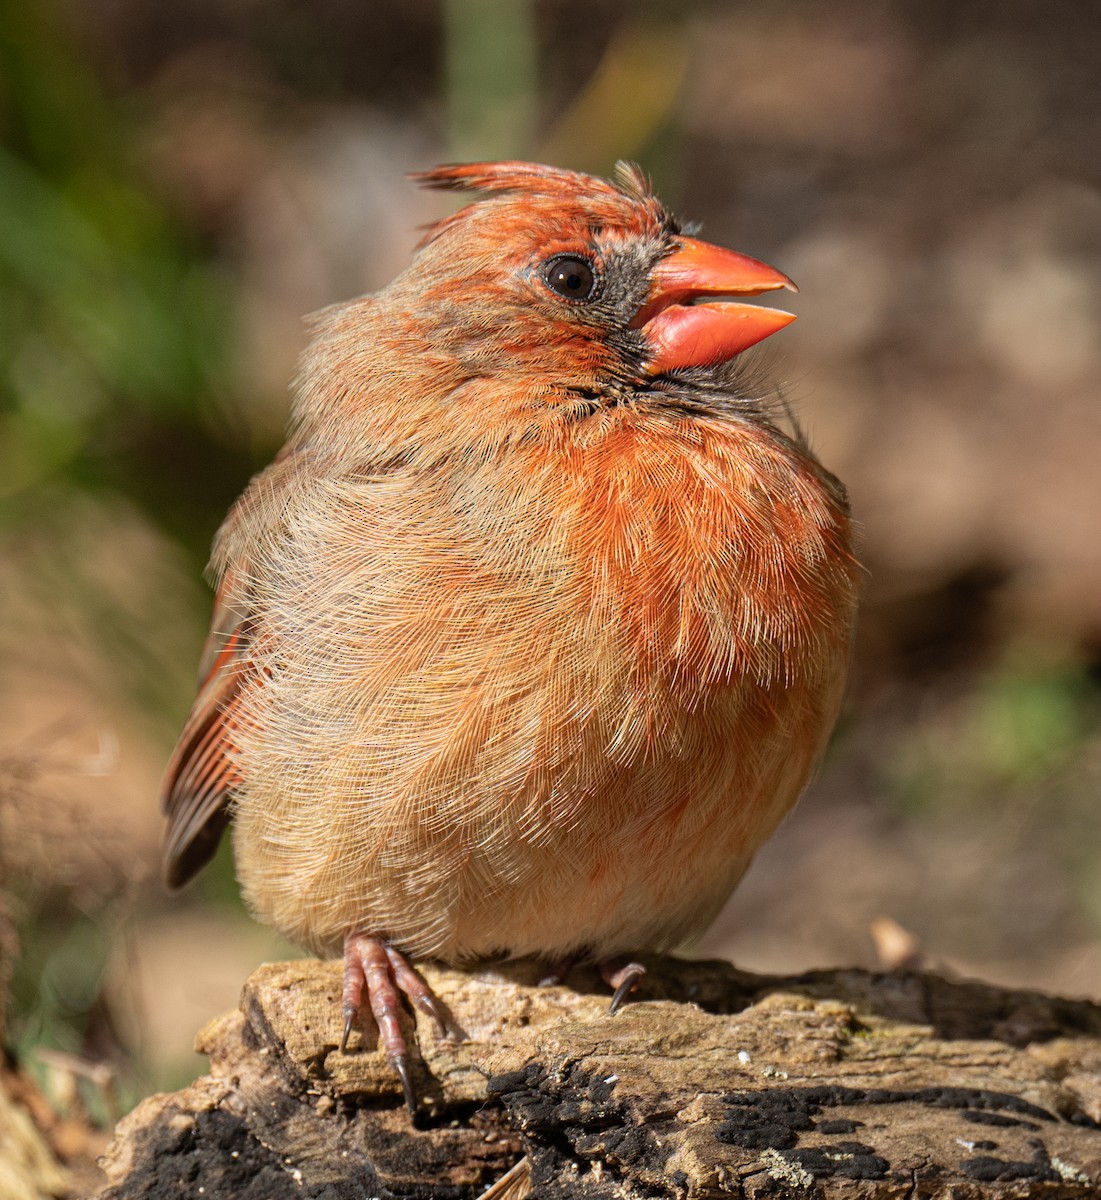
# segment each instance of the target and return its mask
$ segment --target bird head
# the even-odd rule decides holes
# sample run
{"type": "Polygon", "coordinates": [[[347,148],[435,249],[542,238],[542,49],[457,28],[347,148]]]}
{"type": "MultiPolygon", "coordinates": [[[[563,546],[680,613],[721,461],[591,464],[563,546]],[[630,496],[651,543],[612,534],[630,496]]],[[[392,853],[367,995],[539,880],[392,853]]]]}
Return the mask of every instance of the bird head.
{"type": "Polygon", "coordinates": [[[522,435],[532,422],[567,421],[586,412],[639,406],[648,395],[659,405],[692,403],[711,382],[726,395],[721,365],[795,319],[790,313],[745,303],[746,297],[794,286],[785,275],[759,261],[687,236],[656,199],[638,168],[620,163],[615,181],[534,164],[506,162],[442,166],[413,177],[428,187],[482,193],[479,199],[428,228],[409,267],[379,293],[323,311],[301,365],[294,410],[297,433],[314,444],[339,448],[355,438],[372,457],[445,454],[473,441],[487,445],[522,435]]]}
{"type": "Polygon", "coordinates": [[[599,392],[609,386],[637,386],[678,369],[713,366],[723,363],[796,319],[790,313],[746,303],[744,298],[783,288],[796,289],[787,276],[753,258],[687,236],[656,199],[638,167],[617,163],[616,181],[535,164],[506,162],[448,165],[414,176],[423,186],[484,193],[483,197],[428,229],[404,283],[415,290],[423,311],[439,310],[434,332],[461,355],[491,359],[495,373],[511,369],[526,376],[599,392]]]}

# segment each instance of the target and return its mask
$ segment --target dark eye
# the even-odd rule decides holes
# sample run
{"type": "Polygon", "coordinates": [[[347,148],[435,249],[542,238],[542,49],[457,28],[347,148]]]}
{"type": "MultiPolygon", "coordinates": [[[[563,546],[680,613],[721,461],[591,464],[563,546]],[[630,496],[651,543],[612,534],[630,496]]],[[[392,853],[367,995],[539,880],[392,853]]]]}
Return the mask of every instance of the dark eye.
{"type": "Polygon", "coordinates": [[[578,257],[564,256],[552,259],[544,265],[543,276],[546,283],[555,292],[568,300],[585,301],[591,298],[595,289],[596,277],[593,266],[589,261],[578,257]]]}

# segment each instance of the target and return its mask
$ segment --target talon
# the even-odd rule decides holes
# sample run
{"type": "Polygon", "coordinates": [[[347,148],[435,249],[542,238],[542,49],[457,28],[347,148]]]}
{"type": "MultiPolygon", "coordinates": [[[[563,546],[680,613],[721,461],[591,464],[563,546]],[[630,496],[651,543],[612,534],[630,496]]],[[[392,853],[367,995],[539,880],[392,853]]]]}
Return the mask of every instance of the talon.
{"type": "Polygon", "coordinates": [[[401,953],[390,946],[385,946],[386,953],[392,969],[394,980],[398,987],[416,1008],[434,1020],[441,1036],[451,1036],[453,1031],[439,1002],[422,976],[412,967],[401,953]]]}
{"type": "Polygon", "coordinates": [[[364,960],[352,952],[351,938],[345,938],[345,950],[341,1013],[344,1019],[344,1027],[340,1046],[341,1052],[346,1052],[348,1041],[355,1023],[364,1015],[363,994],[367,984],[364,960]]]}
{"type": "Polygon", "coordinates": [[[376,1028],[380,1047],[400,1080],[405,1103],[411,1114],[415,1114],[417,1101],[408,1046],[400,1025],[400,992],[417,1008],[433,1018],[443,1034],[449,1032],[445,1011],[424,980],[400,951],[386,944],[380,936],[354,931],[345,937],[342,1012],[344,1023],[341,1050],[345,1050],[355,1020],[370,1016],[376,1028]]]}
{"type": "Polygon", "coordinates": [[[609,1015],[615,1015],[627,998],[636,988],[646,973],[646,968],[638,962],[631,962],[618,967],[612,964],[600,964],[600,971],[606,983],[614,989],[609,1008],[609,1015]]]}
{"type": "Polygon", "coordinates": [[[416,1118],[417,1100],[410,1073],[408,1055],[402,1054],[394,1056],[388,1056],[388,1060],[399,1077],[402,1087],[406,1107],[411,1117],[416,1118]]]}

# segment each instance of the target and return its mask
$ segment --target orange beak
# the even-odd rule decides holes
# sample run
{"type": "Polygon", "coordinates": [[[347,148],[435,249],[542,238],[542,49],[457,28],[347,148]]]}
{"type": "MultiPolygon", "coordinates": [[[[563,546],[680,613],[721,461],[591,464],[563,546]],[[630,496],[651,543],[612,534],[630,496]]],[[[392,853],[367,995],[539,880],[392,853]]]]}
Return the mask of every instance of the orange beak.
{"type": "Polygon", "coordinates": [[[653,286],[649,299],[632,322],[632,327],[643,329],[650,349],[645,365],[650,374],[661,374],[677,368],[711,366],[727,360],[796,320],[793,313],[725,300],[729,296],[751,296],[782,288],[798,291],[791,279],[767,265],[747,256],[688,237],[680,237],[677,250],[659,262],[652,272],[653,286]],[[694,303],[704,297],[725,297],[708,303],[694,303]]]}

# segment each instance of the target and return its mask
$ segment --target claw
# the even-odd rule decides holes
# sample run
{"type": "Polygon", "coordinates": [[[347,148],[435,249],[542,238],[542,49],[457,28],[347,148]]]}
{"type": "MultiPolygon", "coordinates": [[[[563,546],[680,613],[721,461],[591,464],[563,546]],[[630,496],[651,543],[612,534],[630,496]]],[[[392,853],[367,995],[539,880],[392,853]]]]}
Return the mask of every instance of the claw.
{"type": "Polygon", "coordinates": [[[385,943],[380,936],[355,931],[344,938],[344,979],[341,1010],[344,1024],[340,1048],[344,1052],[356,1021],[370,1017],[377,1030],[380,1046],[400,1081],[405,1102],[411,1116],[416,1114],[417,1098],[413,1082],[409,1049],[399,1021],[400,992],[417,1008],[433,1019],[444,1035],[451,1033],[444,1011],[428,985],[399,951],[385,943]]]}
{"type": "Polygon", "coordinates": [[[609,963],[600,964],[600,972],[606,983],[614,989],[608,1012],[613,1016],[637,986],[646,973],[646,969],[641,963],[631,961],[624,965],[609,963]]]}
{"type": "Polygon", "coordinates": [[[408,1055],[403,1054],[388,1057],[391,1064],[399,1077],[401,1083],[406,1106],[411,1117],[416,1118],[417,1098],[410,1073],[408,1055]]]}
{"type": "Polygon", "coordinates": [[[390,946],[386,946],[385,950],[391,966],[394,980],[398,987],[414,1006],[434,1021],[441,1036],[453,1036],[455,1032],[448,1020],[439,1002],[424,979],[409,963],[401,953],[390,946]]]}

